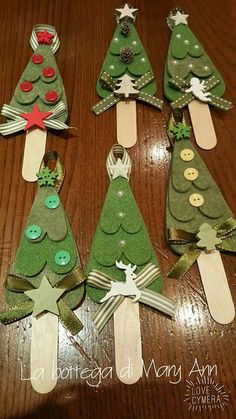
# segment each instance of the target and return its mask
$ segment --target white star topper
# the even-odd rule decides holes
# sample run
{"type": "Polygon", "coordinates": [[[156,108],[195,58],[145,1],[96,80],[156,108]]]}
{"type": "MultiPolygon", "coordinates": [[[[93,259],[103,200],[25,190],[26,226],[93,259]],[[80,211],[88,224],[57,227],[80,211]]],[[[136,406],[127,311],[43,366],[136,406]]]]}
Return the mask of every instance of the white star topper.
{"type": "Polygon", "coordinates": [[[180,25],[178,24],[183,24],[188,25],[187,19],[189,15],[181,13],[180,11],[176,11],[178,12],[174,15],[169,17],[175,21],[175,26],[180,25]]]}
{"type": "Polygon", "coordinates": [[[128,4],[124,4],[126,5],[122,8],[120,9],[114,9],[120,13],[119,20],[120,20],[126,17],[129,17],[134,20],[136,18],[133,15],[134,12],[138,11],[138,9],[130,8],[128,4]]]}
{"type": "Polygon", "coordinates": [[[119,177],[122,177],[128,179],[128,166],[123,164],[120,158],[119,157],[116,163],[116,164],[111,166],[112,172],[112,178],[113,180],[119,177]]]}

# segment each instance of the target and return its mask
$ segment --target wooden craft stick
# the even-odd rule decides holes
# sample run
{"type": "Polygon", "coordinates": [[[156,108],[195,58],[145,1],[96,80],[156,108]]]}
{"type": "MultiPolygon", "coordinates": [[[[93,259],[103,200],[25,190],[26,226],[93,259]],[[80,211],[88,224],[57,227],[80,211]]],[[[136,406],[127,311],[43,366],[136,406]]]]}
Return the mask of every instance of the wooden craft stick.
{"type": "Polygon", "coordinates": [[[217,322],[221,324],[227,324],[233,321],[235,314],[235,310],[226,275],[222,261],[221,256],[219,251],[215,250],[207,253],[203,251],[197,260],[202,282],[204,289],[210,313],[213,319],[217,322]]]}
{"type": "Polygon", "coordinates": [[[23,178],[27,181],[32,182],[36,181],[37,179],[36,173],[38,173],[41,162],[45,152],[47,134],[47,130],[36,129],[32,129],[26,132],[25,146],[23,159],[22,174],[23,178]]]}
{"type": "Polygon", "coordinates": [[[49,312],[37,317],[38,318],[32,317],[32,330],[31,353],[31,383],[35,391],[42,394],[48,393],[53,390],[56,385],[57,381],[56,373],[57,365],[58,330],[58,316],[49,312]]]}
{"type": "Polygon", "coordinates": [[[117,123],[117,139],[118,143],[122,145],[123,147],[128,148],[132,147],[137,141],[137,125],[136,104],[136,100],[124,100],[116,103],[117,123]]]}
{"type": "Polygon", "coordinates": [[[189,110],[192,124],[196,141],[199,147],[205,150],[209,150],[214,148],[217,144],[217,140],[215,131],[210,111],[208,103],[204,103],[197,100],[192,100],[188,105],[189,110]]]}
{"type": "Polygon", "coordinates": [[[120,381],[126,384],[133,384],[137,382],[142,375],[142,351],[140,327],[139,310],[139,303],[137,302],[133,303],[133,299],[126,297],[124,300],[116,310],[114,314],[114,329],[115,351],[115,362],[117,375],[120,381]]]}

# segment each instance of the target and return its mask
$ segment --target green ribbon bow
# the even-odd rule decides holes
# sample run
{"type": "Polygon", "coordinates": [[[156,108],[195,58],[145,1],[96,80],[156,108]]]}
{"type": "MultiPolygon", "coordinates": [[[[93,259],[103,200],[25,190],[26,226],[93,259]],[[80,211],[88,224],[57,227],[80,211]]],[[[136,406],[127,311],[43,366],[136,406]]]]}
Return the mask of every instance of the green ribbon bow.
{"type": "MultiPolygon", "coordinates": [[[[120,101],[125,99],[125,98],[117,96],[115,92],[117,85],[117,80],[112,78],[109,74],[104,71],[101,75],[99,81],[103,88],[112,92],[110,95],[100,101],[92,107],[92,111],[97,115],[99,115],[120,101]]],[[[131,96],[136,99],[150,104],[159,109],[162,109],[163,101],[147,93],[141,91],[135,95],[131,96]]],[[[140,90],[154,80],[154,76],[151,72],[147,72],[136,81],[135,85],[135,89],[140,90]]]]}
{"type": "MultiPolygon", "coordinates": [[[[27,299],[27,300],[10,307],[7,310],[0,312],[0,322],[6,325],[15,321],[23,318],[29,315],[33,312],[34,307],[34,303],[31,299],[27,299]]],[[[77,334],[83,327],[82,323],[80,321],[69,307],[61,297],[57,302],[59,313],[59,319],[66,329],[73,335],[77,334]]],[[[65,289],[65,292],[69,292],[80,284],[85,281],[86,278],[85,275],[80,267],[78,267],[71,272],[55,285],[55,288],[61,288],[65,289]]],[[[23,293],[28,290],[37,289],[26,279],[20,277],[16,275],[8,275],[5,287],[12,292],[23,293]]]]}
{"type": "MultiPolygon", "coordinates": [[[[190,87],[190,83],[179,77],[174,74],[169,81],[170,85],[171,85],[182,93],[181,97],[175,101],[171,103],[172,108],[176,109],[177,108],[182,108],[196,98],[192,92],[185,92],[190,87]]],[[[231,108],[232,104],[228,101],[219,97],[210,94],[208,104],[212,105],[219,109],[228,110],[231,108]]],[[[220,82],[215,76],[213,76],[204,82],[204,92],[208,92],[220,82]]]]}
{"type": "MultiPolygon", "coordinates": [[[[198,247],[197,243],[199,240],[197,234],[191,233],[180,229],[172,228],[168,230],[169,242],[171,244],[181,245],[185,245],[189,244],[189,246],[185,252],[180,258],[168,274],[168,277],[173,278],[180,279],[190,268],[200,255],[202,251],[202,249],[198,247]]],[[[230,218],[224,222],[220,225],[213,228],[217,233],[217,237],[221,239],[221,243],[216,245],[216,250],[223,251],[236,252],[236,240],[232,236],[236,234],[236,219],[230,218]]]]}
{"type": "MultiPolygon", "coordinates": [[[[141,291],[141,296],[139,300],[140,302],[171,316],[174,317],[175,310],[175,306],[172,300],[169,299],[146,288],[147,286],[151,284],[160,273],[159,268],[150,262],[137,276],[134,282],[141,291]]],[[[93,322],[100,333],[111,316],[126,297],[119,295],[115,297],[110,297],[107,301],[102,304],[93,317],[93,322]]],[[[113,279],[102,272],[94,270],[88,275],[88,280],[87,284],[98,289],[110,290],[113,279]]]]}

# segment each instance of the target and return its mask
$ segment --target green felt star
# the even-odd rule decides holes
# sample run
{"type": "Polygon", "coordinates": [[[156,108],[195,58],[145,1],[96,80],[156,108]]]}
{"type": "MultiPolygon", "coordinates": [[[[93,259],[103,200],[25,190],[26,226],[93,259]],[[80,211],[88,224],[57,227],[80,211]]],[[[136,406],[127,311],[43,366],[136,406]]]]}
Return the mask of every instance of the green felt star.
{"type": "Polygon", "coordinates": [[[59,315],[59,309],[58,311],[57,301],[62,295],[65,291],[65,289],[53,288],[46,277],[44,276],[38,289],[31,290],[24,292],[30,299],[34,301],[34,305],[33,316],[35,317],[40,314],[46,311],[59,315]]]}
{"type": "Polygon", "coordinates": [[[51,171],[48,167],[44,167],[40,172],[36,174],[38,178],[38,183],[40,187],[43,186],[54,186],[57,176],[58,178],[58,173],[54,171],[51,171]]]}
{"type": "Polygon", "coordinates": [[[206,250],[211,251],[209,250],[214,250],[216,245],[221,243],[221,239],[217,237],[217,233],[209,224],[205,223],[203,223],[200,228],[197,237],[201,239],[199,240],[201,241],[197,242],[197,246],[201,248],[206,248],[206,250]]]}
{"type": "Polygon", "coordinates": [[[184,123],[178,123],[170,129],[170,131],[174,136],[176,140],[187,139],[189,139],[191,134],[190,135],[191,130],[191,126],[188,126],[184,123]]]}
{"type": "Polygon", "coordinates": [[[123,164],[120,158],[119,157],[115,165],[111,166],[112,172],[112,178],[113,180],[119,177],[122,177],[128,179],[128,166],[123,164]]]}

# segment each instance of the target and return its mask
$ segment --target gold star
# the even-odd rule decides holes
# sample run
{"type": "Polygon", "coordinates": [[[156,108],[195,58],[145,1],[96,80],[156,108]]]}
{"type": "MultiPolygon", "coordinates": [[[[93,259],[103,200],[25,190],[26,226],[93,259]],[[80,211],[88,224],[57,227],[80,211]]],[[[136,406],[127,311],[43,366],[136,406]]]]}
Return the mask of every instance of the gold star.
{"type": "Polygon", "coordinates": [[[34,305],[33,316],[35,317],[40,314],[46,311],[59,315],[58,304],[57,306],[57,301],[65,291],[65,289],[53,288],[46,277],[44,275],[40,285],[37,289],[26,291],[25,294],[33,300],[35,304],[34,305]]]}
{"type": "Polygon", "coordinates": [[[122,159],[118,158],[116,164],[112,166],[111,165],[112,173],[112,178],[113,180],[119,177],[122,177],[128,179],[128,166],[124,165],[121,160],[122,159]]]}
{"type": "Polygon", "coordinates": [[[131,8],[127,5],[129,4],[125,4],[125,6],[123,8],[119,9],[114,9],[120,13],[119,20],[120,20],[126,17],[129,17],[134,20],[136,18],[133,15],[134,12],[138,11],[138,9],[135,9],[131,7],[131,8]]]}
{"type": "Polygon", "coordinates": [[[178,24],[183,24],[188,25],[187,19],[189,15],[181,13],[180,11],[176,11],[178,12],[174,15],[169,17],[175,21],[175,26],[180,25],[178,24]]]}

